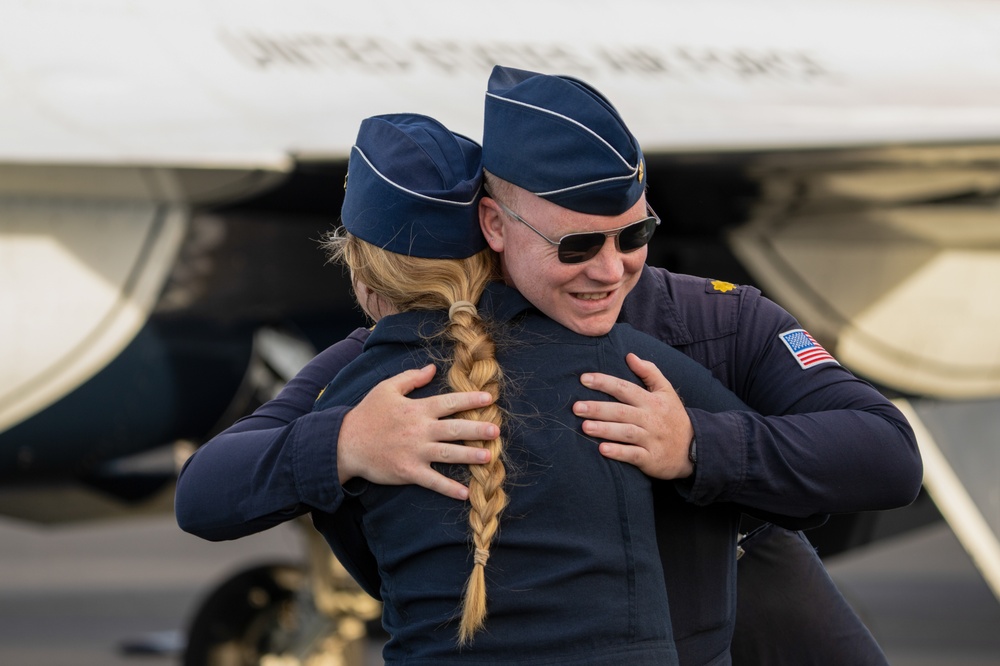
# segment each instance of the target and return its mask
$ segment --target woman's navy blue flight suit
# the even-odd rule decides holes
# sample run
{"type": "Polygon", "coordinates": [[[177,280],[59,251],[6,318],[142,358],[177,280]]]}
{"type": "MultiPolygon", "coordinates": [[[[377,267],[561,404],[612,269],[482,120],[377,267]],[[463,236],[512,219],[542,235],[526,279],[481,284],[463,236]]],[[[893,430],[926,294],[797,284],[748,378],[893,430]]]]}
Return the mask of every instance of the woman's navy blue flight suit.
{"type": "MultiPolygon", "coordinates": [[[[463,589],[472,567],[466,504],[418,486],[383,486],[358,479],[346,485],[350,495],[334,516],[314,511],[314,522],[358,581],[383,599],[383,623],[391,637],[383,652],[388,663],[427,664],[450,663],[678,664],[672,637],[664,578],[656,540],[650,479],[633,466],[602,458],[594,441],[583,435],[571,408],[576,399],[607,399],[606,395],[582,389],[578,377],[590,368],[639,381],[624,362],[629,350],[658,364],[688,405],[718,411],[747,408],[704,369],[679,352],[621,324],[607,336],[587,337],[572,332],[539,313],[512,288],[491,284],[479,305],[486,321],[497,326],[497,358],[505,376],[500,402],[506,413],[503,432],[509,498],[487,567],[488,615],[484,631],[469,646],[456,650],[457,624],[463,589]],[[347,514],[362,534],[343,528],[347,514]],[[369,551],[377,562],[377,576],[370,571],[369,551]]],[[[439,338],[435,349],[428,349],[427,336],[444,328],[444,313],[403,313],[383,318],[367,340],[362,355],[338,374],[317,403],[316,408],[358,403],[381,380],[449,355],[439,338]]],[[[445,390],[438,379],[416,393],[428,396],[445,390]]],[[[735,527],[730,527],[730,541],[720,545],[735,554],[735,527]]],[[[444,469],[458,479],[468,475],[465,466],[444,469]]]]}

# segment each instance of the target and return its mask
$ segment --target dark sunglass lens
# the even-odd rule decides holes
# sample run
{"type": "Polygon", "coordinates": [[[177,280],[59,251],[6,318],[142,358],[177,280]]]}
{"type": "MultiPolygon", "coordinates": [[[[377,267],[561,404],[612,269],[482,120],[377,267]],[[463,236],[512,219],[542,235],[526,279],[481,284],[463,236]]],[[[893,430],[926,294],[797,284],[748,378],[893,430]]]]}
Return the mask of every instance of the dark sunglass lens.
{"type": "Polygon", "coordinates": [[[655,218],[648,218],[627,227],[621,231],[618,237],[618,245],[621,252],[632,252],[648,244],[651,239],[656,228],[656,223],[655,218]]]}
{"type": "Polygon", "coordinates": [[[606,239],[605,235],[600,233],[581,233],[564,237],[559,243],[558,256],[561,262],[569,264],[581,263],[594,257],[600,250],[606,239]]]}

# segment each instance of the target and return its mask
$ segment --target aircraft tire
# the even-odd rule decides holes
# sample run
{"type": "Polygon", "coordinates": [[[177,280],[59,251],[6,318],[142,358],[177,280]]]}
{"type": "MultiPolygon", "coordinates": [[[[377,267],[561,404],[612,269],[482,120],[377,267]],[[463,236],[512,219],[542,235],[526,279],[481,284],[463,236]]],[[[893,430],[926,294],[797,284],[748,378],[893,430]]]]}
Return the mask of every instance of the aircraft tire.
{"type": "Polygon", "coordinates": [[[242,572],[229,579],[211,593],[198,609],[189,627],[187,644],[183,658],[183,666],[255,666],[260,663],[262,656],[280,651],[282,639],[295,631],[297,621],[295,607],[297,594],[305,583],[305,576],[301,567],[285,564],[261,565],[242,572]]]}

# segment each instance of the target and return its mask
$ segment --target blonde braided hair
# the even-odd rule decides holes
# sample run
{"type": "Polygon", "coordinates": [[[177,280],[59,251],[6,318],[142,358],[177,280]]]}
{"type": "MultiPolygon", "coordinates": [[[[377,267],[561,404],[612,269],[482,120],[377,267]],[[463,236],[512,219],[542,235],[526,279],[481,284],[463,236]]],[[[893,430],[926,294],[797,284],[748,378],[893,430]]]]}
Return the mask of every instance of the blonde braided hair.
{"type": "MultiPolygon", "coordinates": [[[[492,335],[475,307],[487,284],[498,277],[498,258],[489,248],[467,259],[428,259],[391,253],[359,239],[341,229],[326,235],[322,244],[332,261],[340,262],[350,268],[353,280],[362,282],[397,311],[444,310],[449,312],[449,322],[442,334],[453,343],[453,355],[447,374],[448,387],[455,391],[486,391],[495,399],[490,405],[456,414],[456,418],[490,422],[501,427],[503,414],[497,403],[503,380],[492,335]]],[[[509,500],[504,488],[506,473],[503,460],[503,441],[499,439],[467,441],[466,445],[489,449],[491,462],[481,465],[470,465],[469,495],[470,505],[469,521],[473,550],[473,568],[465,588],[458,640],[460,645],[468,644],[483,626],[487,615],[485,569],[499,526],[499,519],[509,500]]]]}

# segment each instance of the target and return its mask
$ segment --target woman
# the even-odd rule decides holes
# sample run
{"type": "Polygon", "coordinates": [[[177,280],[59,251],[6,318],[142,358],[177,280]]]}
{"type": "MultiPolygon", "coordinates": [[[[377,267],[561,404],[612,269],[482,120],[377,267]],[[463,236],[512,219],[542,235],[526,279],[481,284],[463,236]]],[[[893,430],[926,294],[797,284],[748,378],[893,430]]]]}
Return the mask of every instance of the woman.
{"type": "Polygon", "coordinates": [[[384,600],[383,622],[391,636],[384,653],[387,663],[508,662],[603,664],[622,658],[638,664],[677,664],[654,529],[650,481],[636,468],[602,458],[594,442],[583,436],[569,406],[577,399],[604,399],[600,393],[582,397],[578,375],[594,368],[638,382],[624,361],[627,351],[658,363],[689,405],[715,411],[746,408],[700,366],[674,350],[622,324],[594,338],[573,333],[546,317],[514,290],[497,281],[496,260],[479,231],[477,205],[481,174],[478,146],[426,117],[401,114],[371,118],[363,123],[351,158],[343,213],[344,231],[327,238],[327,250],[350,269],[359,303],[377,323],[361,356],[334,378],[315,407],[356,404],[375,384],[405,369],[435,363],[447,367],[446,380],[424,387],[417,395],[447,391],[488,391],[498,401],[462,416],[498,424],[501,437],[468,445],[489,449],[489,464],[441,470],[454,478],[468,478],[470,506],[417,486],[388,486],[355,479],[345,485],[349,498],[334,512],[312,511],[316,525],[361,585],[384,600]]]}

